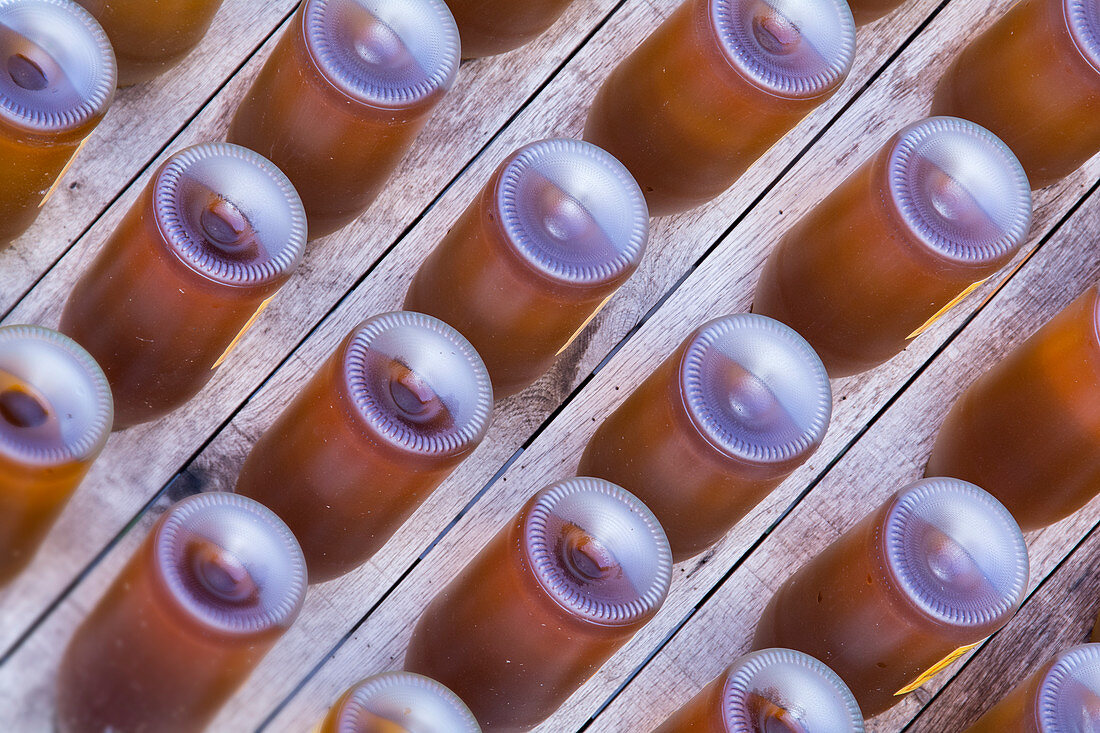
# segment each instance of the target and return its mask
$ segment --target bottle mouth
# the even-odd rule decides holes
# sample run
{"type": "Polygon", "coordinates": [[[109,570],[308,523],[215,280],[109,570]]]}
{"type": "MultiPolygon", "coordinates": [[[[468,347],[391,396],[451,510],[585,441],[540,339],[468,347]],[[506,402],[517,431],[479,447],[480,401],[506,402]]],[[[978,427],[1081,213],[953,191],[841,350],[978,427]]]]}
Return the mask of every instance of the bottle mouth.
{"type": "Polygon", "coordinates": [[[1094,0],[1063,0],[1063,9],[1071,37],[1085,59],[1100,73],[1100,9],[1094,0]]]}
{"type": "Polygon", "coordinates": [[[720,318],[701,326],[688,340],[680,365],[680,379],[686,409],[694,424],[711,443],[728,454],[751,463],[772,464],[807,458],[823,440],[831,418],[831,389],[826,369],[810,345],[791,328],[770,318],[754,314],[740,314],[720,318]]]}
{"type": "Polygon", "coordinates": [[[1083,644],[1059,653],[1041,681],[1037,698],[1037,710],[1041,729],[1045,731],[1091,731],[1100,728],[1100,644],[1083,644]]]}
{"type": "Polygon", "coordinates": [[[225,634],[248,635],[288,627],[300,610],[306,591],[305,561],[296,539],[276,515],[258,502],[236,494],[213,492],[193,496],[181,501],[171,508],[155,539],[154,549],[155,561],[164,579],[170,595],[186,614],[204,626],[225,634]]]}
{"type": "Polygon", "coordinates": [[[648,238],[649,216],[644,197],[637,183],[623,165],[608,153],[590,143],[569,139],[552,139],[532,143],[516,151],[503,168],[497,192],[497,204],[506,235],[521,258],[543,276],[564,284],[590,286],[614,282],[633,272],[638,266],[648,238]]]}
{"type": "Polygon", "coordinates": [[[489,427],[493,402],[491,383],[486,367],[470,343],[454,329],[438,319],[423,314],[403,311],[379,315],[361,323],[350,338],[343,359],[343,370],[346,387],[361,417],[377,435],[394,445],[417,454],[443,456],[464,454],[478,445],[489,427]]]}
{"type": "Polygon", "coordinates": [[[944,257],[960,262],[979,265],[998,260],[1022,246],[1030,227],[1032,207],[1030,186],[1022,166],[1008,147],[992,133],[969,121],[948,117],[933,117],[912,124],[898,133],[889,156],[887,176],[892,199],[905,224],[921,241],[944,257]]]}
{"type": "Polygon", "coordinates": [[[92,16],[78,4],[65,0],[0,0],[0,114],[14,124],[31,132],[54,133],[81,127],[90,120],[105,113],[115,90],[116,74],[114,54],[106,35],[92,16]]]}
{"type": "Polygon", "coordinates": [[[91,460],[101,451],[109,435],[113,417],[113,402],[108,382],[93,358],[73,340],[55,331],[35,326],[0,326],[0,451],[21,462],[45,466],[91,460]]]}
{"type": "Polygon", "coordinates": [[[710,0],[710,17],[724,54],[737,70],[753,83],[772,93],[793,98],[813,98],[833,90],[845,79],[853,63],[855,51],[855,24],[847,3],[842,0],[710,0]]]}
{"type": "Polygon", "coordinates": [[[283,281],[298,266],[304,254],[306,242],[306,220],[302,203],[290,181],[273,163],[248,149],[225,143],[207,143],[184,149],[170,157],[154,182],[154,203],[157,222],[174,252],[193,269],[211,280],[231,286],[253,286],[283,281]]]}
{"type": "Polygon", "coordinates": [[[988,493],[968,482],[947,478],[933,478],[918,481],[904,488],[892,499],[883,530],[887,565],[904,593],[918,609],[939,622],[959,628],[984,627],[1007,620],[1023,600],[1028,576],[1028,553],[1021,531],[1007,509],[988,493]]]}
{"type": "Polygon", "coordinates": [[[304,12],[304,28],[307,45],[321,72],[347,95],[363,103],[387,106],[408,105],[447,91],[452,85],[458,69],[460,52],[458,29],[448,8],[442,0],[307,0],[304,12]]]}
{"type": "Polygon", "coordinates": [[[671,577],[671,553],[663,529],[647,507],[629,492],[605,480],[592,478],[573,478],[554,484],[539,492],[531,501],[523,526],[523,540],[530,565],[541,586],[567,612],[585,621],[603,625],[626,625],[648,619],[659,609],[667,594],[671,577]]]}
{"type": "Polygon", "coordinates": [[[349,690],[335,716],[335,733],[360,733],[365,730],[390,729],[383,726],[383,722],[400,731],[446,731],[450,733],[480,733],[481,729],[471,711],[453,692],[439,682],[415,673],[399,671],[380,674],[362,681],[349,690]]]}
{"type": "Polygon", "coordinates": [[[726,680],[722,696],[725,725],[729,733],[861,733],[864,729],[862,714],[854,697],[838,675],[817,659],[798,651],[774,648],[752,652],[735,661],[725,672],[726,680]]]}

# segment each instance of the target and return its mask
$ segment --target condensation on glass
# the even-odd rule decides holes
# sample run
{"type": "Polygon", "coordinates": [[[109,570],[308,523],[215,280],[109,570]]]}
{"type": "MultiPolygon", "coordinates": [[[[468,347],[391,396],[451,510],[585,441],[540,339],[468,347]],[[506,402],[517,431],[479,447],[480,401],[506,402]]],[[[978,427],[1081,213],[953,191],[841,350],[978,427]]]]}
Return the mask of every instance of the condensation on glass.
{"type": "Polygon", "coordinates": [[[727,190],[765,151],[836,91],[851,69],[855,51],[854,22],[844,0],[687,0],[635,51],[615,69],[601,87],[589,113],[583,138],[607,150],[624,163],[640,184],[654,217],[679,212],[707,203],[727,190]]]}
{"type": "Polygon", "coordinates": [[[968,729],[967,733],[1077,733],[1100,729],[1100,644],[1093,643],[1072,647],[1057,654],[1027,678],[1014,687],[1010,692],[968,729]]]}
{"type": "Polygon", "coordinates": [[[537,493],[512,520],[431,603],[416,624],[405,659],[405,669],[440,680],[463,699],[486,730],[528,729],[545,719],[657,613],[667,594],[671,576],[671,556],[664,533],[653,514],[637,499],[616,485],[595,478],[573,478],[552,485],[537,493]]]}
{"type": "Polygon", "coordinates": [[[115,430],[154,420],[178,408],[198,393],[296,268],[304,253],[306,228],[301,203],[290,182],[273,164],[251,151],[222,143],[207,143],[182,150],[166,160],[76,284],[62,313],[60,330],[75,339],[96,358],[110,382],[115,401],[115,430]]]}
{"type": "Polygon", "coordinates": [[[174,505],[162,517],[70,641],[61,664],[57,694],[57,728],[63,733],[100,733],[104,731],[201,731],[296,619],[306,594],[305,560],[290,530],[271,512],[256,502],[233,494],[216,492],[193,496],[174,505]]]}
{"type": "Polygon", "coordinates": [[[410,672],[396,671],[376,675],[359,682],[346,691],[332,707],[316,733],[481,733],[481,729],[473,715],[462,701],[445,686],[429,678],[410,672]]]}
{"type": "Polygon", "coordinates": [[[114,96],[116,80],[115,60],[107,36],[89,13],[68,0],[0,0],[0,183],[0,250],[30,227],[93,130],[103,118],[114,96]]]}
{"type": "Polygon", "coordinates": [[[175,66],[204,38],[223,0],[74,0],[96,17],[106,33],[114,50],[118,67],[118,86],[123,87],[147,81],[175,66]]]}
{"type": "Polygon", "coordinates": [[[446,323],[420,313],[396,312],[373,317],[355,327],[300,393],[255,445],[241,471],[236,491],[263,502],[285,521],[302,544],[312,583],[328,580],[352,570],[370,558],[417,507],[480,443],[489,425],[493,402],[489,375],[470,343],[446,323]]]}
{"type": "Polygon", "coordinates": [[[888,709],[964,653],[1008,622],[1023,600],[1028,578],[1028,556],[1022,533],[1009,512],[987,492],[962,480],[940,478],[920,480],[905,487],[784,581],[767,606],[756,629],[753,649],[784,647],[805,652],[825,663],[845,681],[868,719],[888,709]]]}
{"type": "Polygon", "coordinates": [[[513,0],[445,0],[452,13],[460,33],[463,58],[477,58],[503,53],[520,47],[533,40],[547,30],[574,0],[524,0],[520,3],[513,0]]]}
{"type": "Polygon", "coordinates": [[[417,272],[406,296],[404,308],[437,316],[467,337],[486,363],[497,399],[517,393],[540,378],[639,265],[648,238],[648,216],[643,196],[627,170],[616,159],[591,144],[567,139],[551,139],[528,144],[508,157],[417,272]]]}
{"type": "Polygon", "coordinates": [[[1025,532],[1058,522],[1087,504],[1100,490],[1100,288],[1093,286],[969,386],[952,407],[936,438],[926,472],[930,476],[952,476],[976,483],[992,493],[1009,509],[1025,532]]]}
{"type": "Polygon", "coordinates": [[[831,392],[824,366],[804,339],[785,325],[764,316],[739,314],[714,320],[695,330],[599,427],[583,453],[577,473],[607,479],[631,491],[651,509],[665,528],[675,561],[680,562],[710,547],[796,468],[807,460],[823,440],[831,415],[831,392]]]}
{"type": "Polygon", "coordinates": [[[334,232],[360,216],[374,201],[438,103],[452,85],[459,66],[459,37],[454,21],[443,0],[305,0],[235,114],[226,139],[250,148],[271,159],[291,180],[301,196],[308,217],[310,240],[334,232]]]}
{"type": "Polygon", "coordinates": [[[847,376],[878,366],[904,350],[909,343],[1011,260],[1026,238],[1031,222],[1031,197],[1026,176],[1012,152],[992,134],[969,121],[936,116],[906,126],[784,235],[767,259],[754,293],[753,311],[784,321],[811,342],[832,377],[847,376]]]}
{"type": "Polygon", "coordinates": [[[93,358],[74,341],[52,330],[36,326],[0,326],[0,587],[7,583],[29,563],[45,535],[106,444],[112,422],[112,400],[108,382],[93,358]]]}
{"type": "Polygon", "coordinates": [[[998,21],[962,51],[938,84],[932,108],[934,114],[948,114],[976,121],[1000,137],[1019,158],[1034,189],[1046,187],[1074,171],[1100,149],[1100,126],[1095,122],[1100,113],[1100,6],[1093,0],[1019,0],[998,21]]]}
{"type": "Polygon", "coordinates": [[[742,656],[656,729],[653,733],[864,733],[862,714],[852,694],[837,675],[819,660],[797,651],[786,649],[765,649],[742,656]]]}

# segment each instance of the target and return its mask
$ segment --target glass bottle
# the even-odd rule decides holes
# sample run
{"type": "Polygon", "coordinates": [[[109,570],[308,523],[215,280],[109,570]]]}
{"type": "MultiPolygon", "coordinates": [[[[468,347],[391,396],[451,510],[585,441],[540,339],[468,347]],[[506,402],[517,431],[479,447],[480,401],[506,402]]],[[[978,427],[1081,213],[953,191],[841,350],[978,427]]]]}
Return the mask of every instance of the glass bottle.
{"type": "Polygon", "coordinates": [[[1100,730],[1100,644],[1083,644],[1060,652],[1012,690],[968,729],[966,733],[1037,733],[1082,732],[1100,730]]]}
{"type": "Polygon", "coordinates": [[[91,356],[72,340],[50,329],[23,325],[0,327],[0,586],[4,585],[26,566],[49,529],[105,445],[112,421],[112,400],[107,380],[91,356]]]}
{"type": "Polygon", "coordinates": [[[578,474],[603,478],[629,489],[652,510],[666,531],[675,562],[692,557],[718,542],[727,531],[813,454],[824,437],[831,415],[831,389],[823,365],[808,344],[790,328],[769,318],[751,314],[740,314],[717,319],[697,328],[657,370],[595,431],[579,463],[578,474]]]}
{"type": "Polygon", "coordinates": [[[1100,318],[1100,290],[1093,286],[968,387],[955,403],[938,432],[925,475],[957,477],[983,486],[1010,510],[1024,531],[1035,530],[1065,518],[1089,502],[1100,490],[1100,318]]]}
{"type": "Polygon", "coordinates": [[[939,83],[933,103],[933,113],[959,116],[983,125],[1002,139],[1013,150],[1025,169],[1033,189],[1042,188],[1071,173],[1100,149],[1100,127],[1094,123],[1100,112],[1100,9],[1094,0],[1020,0],[992,26],[960,52],[939,83]]]}
{"type": "Polygon", "coordinates": [[[849,3],[856,26],[863,26],[885,16],[903,4],[906,0],[853,0],[849,3]]]}
{"type": "Polygon", "coordinates": [[[837,675],[820,661],[800,652],[787,649],[765,649],[742,656],[653,732],[660,733],[864,733],[862,714],[852,694],[837,675]]]}
{"type": "Polygon", "coordinates": [[[237,111],[228,132],[227,141],[248,147],[269,158],[289,176],[302,198],[308,218],[310,240],[335,232],[360,216],[376,198],[436,106],[453,82],[459,66],[459,36],[444,0],[305,0],[237,111]]]}
{"type": "Polygon", "coordinates": [[[429,678],[409,672],[395,671],[372,676],[351,687],[339,698],[315,733],[481,733],[481,729],[465,704],[445,686],[429,678]]]}
{"type": "Polygon", "coordinates": [[[477,58],[499,54],[518,48],[533,40],[552,26],[573,0],[525,0],[519,3],[508,0],[445,0],[460,30],[462,58],[477,58]]]}
{"type": "Polygon", "coordinates": [[[813,345],[832,378],[848,376],[880,365],[902,351],[915,338],[1010,261],[1025,239],[1031,222],[1031,198],[1025,174],[1009,149],[989,132],[968,121],[952,118],[928,118],[905,127],[786,233],[768,257],[756,287],[752,310],[789,324],[813,345]]]}
{"type": "Polygon", "coordinates": [[[752,648],[785,647],[800,650],[822,661],[837,673],[851,689],[865,717],[877,716],[1009,621],[1023,600],[1028,574],[1027,550],[1020,530],[1006,509],[984,490],[957,479],[925,479],[905,487],[786,580],[765,609],[756,630],[752,648]]]}
{"type": "Polygon", "coordinates": [[[115,60],[107,37],[91,15],[68,0],[0,0],[0,172],[0,250],[30,227],[93,130],[103,118],[113,98],[116,80],[115,60]]]}
{"type": "Polygon", "coordinates": [[[405,300],[404,309],[431,314],[448,323],[468,338],[487,365],[497,399],[522,391],[543,374],[638,267],[648,238],[648,216],[643,196],[625,168],[607,153],[589,144],[575,140],[555,139],[528,144],[509,156],[416,273],[405,300]]]}
{"type": "Polygon", "coordinates": [[[92,14],[102,26],[109,38],[117,59],[119,88],[148,81],[179,63],[204,38],[223,0],[95,0],[75,0],[92,14]]]}
{"type": "Polygon", "coordinates": [[[197,731],[203,729],[297,617],[305,596],[306,576],[303,557],[291,532],[272,512],[250,499],[218,491],[189,497],[170,508],[156,523],[153,530],[73,636],[64,655],[59,675],[56,722],[61,733],[100,733],[104,731],[197,731]]]}
{"type": "Polygon", "coordinates": [[[624,163],[642,187],[653,217],[676,213],[704,204],[726,191],[753,162],[816,107],[829,98],[846,78],[854,58],[855,36],[852,15],[844,0],[687,0],[645,41],[611,73],[598,92],[587,119],[583,138],[605,149],[624,163]]]}
{"type": "Polygon", "coordinates": [[[655,615],[667,595],[671,574],[671,556],[662,528],[643,503],[619,487],[597,478],[573,478],[551,485],[536,494],[515,517],[428,606],[415,627],[405,659],[405,669],[440,680],[463,699],[485,729],[529,729],[546,718],[655,615]]]}
{"type": "Polygon", "coordinates": [[[445,323],[420,313],[398,312],[373,317],[356,326],[291,404],[258,441],[243,466],[236,490],[267,505],[286,522],[302,545],[312,583],[328,580],[350,571],[370,558],[434,489],[478,446],[489,425],[493,402],[488,373],[468,341],[445,323]]]}
{"type": "Polygon", "coordinates": [[[59,329],[79,342],[97,359],[110,382],[115,401],[115,430],[155,419],[179,407],[199,392],[299,264],[305,248],[305,220],[300,202],[291,184],[273,164],[249,150],[219,142],[190,147],[171,156],[159,169],[74,288],[63,310],[59,329]]]}

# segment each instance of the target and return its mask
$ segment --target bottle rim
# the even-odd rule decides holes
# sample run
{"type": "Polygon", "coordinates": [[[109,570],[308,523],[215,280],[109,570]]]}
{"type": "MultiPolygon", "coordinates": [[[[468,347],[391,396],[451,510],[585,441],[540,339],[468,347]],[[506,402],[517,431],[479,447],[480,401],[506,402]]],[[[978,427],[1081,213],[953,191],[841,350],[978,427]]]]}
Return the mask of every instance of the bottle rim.
{"type": "Polygon", "coordinates": [[[89,73],[79,92],[79,102],[66,109],[46,111],[19,100],[0,87],[0,112],[12,123],[33,133],[58,133],[80,128],[92,119],[105,113],[114,95],[117,82],[117,68],[113,49],[107,36],[98,22],[87,10],[71,0],[0,0],[0,26],[6,26],[4,16],[11,13],[32,12],[37,8],[46,11],[57,10],[52,22],[39,22],[35,28],[39,38],[44,38],[60,48],[70,48],[71,44],[66,43],[65,33],[77,33],[84,36],[88,51],[88,58],[73,62],[89,73]]]}
{"type": "Polygon", "coordinates": [[[1059,653],[1041,680],[1037,697],[1037,709],[1041,731],[1055,731],[1075,729],[1074,725],[1066,723],[1076,723],[1082,707],[1081,692],[1085,692],[1092,700],[1100,699],[1100,644],[1090,643],[1072,647],[1059,653]]]}
{"type": "Polygon", "coordinates": [[[778,321],[758,314],[741,313],[712,320],[698,329],[689,337],[680,362],[679,379],[686,409],[694,425],[710,443],[731,456],[755,464],[787,463],[800,457],[808,457],[824,439],[831,419],[832,393],[826,369],[811,345],[794,330],[778,321]],[[779,436],[772,440],[762,432],[748,430],[748,415],[731,404],[729,392],[714,388],[728,376],[728,366],[737,363],[768,389],[771,396],[778,402],[778,393],[797,393],[798,403],[789,400],[782,407],[798,428],[797,432],[779,436]]]}
{"type": "Polygon", "coordinates": [[[411,311],[396,311],[378,315],[361,322],[356,328],[345,350],[342,369],[347,390],[360,418],[381,437],[393,445],[421,455],[459,455],[471,450],[481,442],[490,425],[494,400],[490,376],[481,358],[470,342],[454,328],[435,317],[411,311]],[[421,350],[418,358],[420,368],[405,364],[417,373],[435,372],[436,378],[431,386],[450,411],[454,421],[453,428],[429,433],[416,429],[397,418],[390,407],[379,397],[370,378],[370,354],[387,337],[401,335],[418,340],[405,346],[421,350]],[[444,392],[471,388],[475,396],[472,400],[462,400],[444,392]],[[454,378],[453,370],[461,370],[461,378],[454,378]]]}
{"type": "Polygon", "coordinates": [[[282,281],[294,271],[304,257],[307,239],[307,225],[303,205],[293,185],[283,172],[269,160],[248,148],[228,143],[217,142],[195,145],[176,152],[164,163],[152,184],[154,216],[167,244],[182,261],[199,274],[221,284],[238,287],[261,286],[282,281]],[[191,231],[189,214],[186,210],[185,187],[190,177],[214,172],[219,165],[236,164],[232,182],[216,192],[244,212],[257,231],[256,238],[268,256],[249,261],[219,255],[215,249],[191,231]],[[277,239],[266,235],[271,230],[285,232],[277,239]],[[269,227],[261,224],[269,219],[269,227]]]}
{"type": "Polygon", "coordinates": [[[495,201],[505,233],[514,250],[528,266],[552,281],[570,286],[593,287],[615,282],[636,269],[644,252],[649,233],[649,212],[641,189],[626,167],[609,153],[590,143],[576,139],[556,138],[531,143],[514,152],[502,169],[495,201]],[[549,210],[529,206],[529,200],[539,191],[554,193],[554,202],[547,203],[549,210]],[[579,229],[582,221],[590,226],[587,232],[563,232],[572,223],[579,229]],[[599,230],[593,235],[591,224],[599,230]]]}
{"type": "Polygon", "coordinates": [[[1071,38],[1086,61],[1100,74],[1100,8],[1093,0],[1063,0],[1063,10],[1071,38]]]}
{"type": "Polygon", "coordinates": [[[49,388],[41,382],[48,375],[37,368],[34,374],[16,375],[50,397],[55,396],[51,403],[60,402],[57,390],[64,390],[65,394],[82,397],[80,404],[69,405],[67,411],[74,415],[74,424],[79,410],[81,427],[78,435],[60,445],[48,446],[36,445],[34,441],[18,440],[0,430],[0,451],[18,460],[44,466],[91,460],[102,450],[111,432],[114,410],[112,394],[108,380],[95,359],[74,340],[54,330],[32,325],[0,326],[0,371],[5,371],[5,352],[13,348],[32,353],[38,352],[52,359],[63,358],[65,374],[56,374],[58,383],[49,388]],[[73,390],[75,384],[83,384],[83,389],[73,390]]]}
{"type": "MultiPolygon", "coordinates": [[[[428,677],[407,671],[392,671],[372,676],[356,684],[343,704],[336,720],[336,733],[359,733],[363,731],[362,720],[368,716],[396,716],[416,722],[417,713],[423,711],[426,716],[424,730],[445,730],[451,733],[482,733],[477,720],[462,700],[446,686],[428,677]],[[380,710],[375,701],[378,696],[395,696],[390,702],[391,710],[380,710]]],[[[393,720],[401,725],[402,720],[393,720]]]]}

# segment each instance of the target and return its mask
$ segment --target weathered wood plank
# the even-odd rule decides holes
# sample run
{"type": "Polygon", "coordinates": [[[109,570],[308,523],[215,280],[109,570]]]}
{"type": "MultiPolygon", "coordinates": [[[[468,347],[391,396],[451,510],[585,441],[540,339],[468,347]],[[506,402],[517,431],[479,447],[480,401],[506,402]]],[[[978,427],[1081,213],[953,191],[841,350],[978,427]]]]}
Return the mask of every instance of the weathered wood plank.
{"type": "Polygon", "coordinates": [[[217,14],[205,39],[181,64],[155,80],[119,91],[105,119],[100,124],[33,226],[0,255],[0,314],[6,313],[70,247],[149,163],[191,118],[197,114],[297,5],[297,0],[269,0],[258,4],[253,0],[227,0],[217,14]]]}
{"type": "MultiPolygon", "coordinates": [[[[715,593],[598,719],[592,731],[617,730],[623,724],[641,729],[657,724],[749,646],[758,616],[776,588],[797,568],[898,488],[921,475],[937,429],[956,398],[968,384],[1100,277],[1100,262],[1089,256],[1100,228],[1100,195],[1092,195],[1070,220],[1035,255],[976,316],[823,479],[813,491],[722,584],[715,593]],[[647,690],[671,668],[689,674],[694,684],[659,699],[647,690]]],[[[1031,570],[1030,588],[1034,588],[1096,522],[1100,512],[1100,499],[1065,521],[1028,536],[1031,570]]],[[[873,720],[869,730],[898,731],[953,673],[953,666],[899,705],[873,720]]],[[[961,729],[949,726],[927,728],[941,731],[961,729]]]]}

